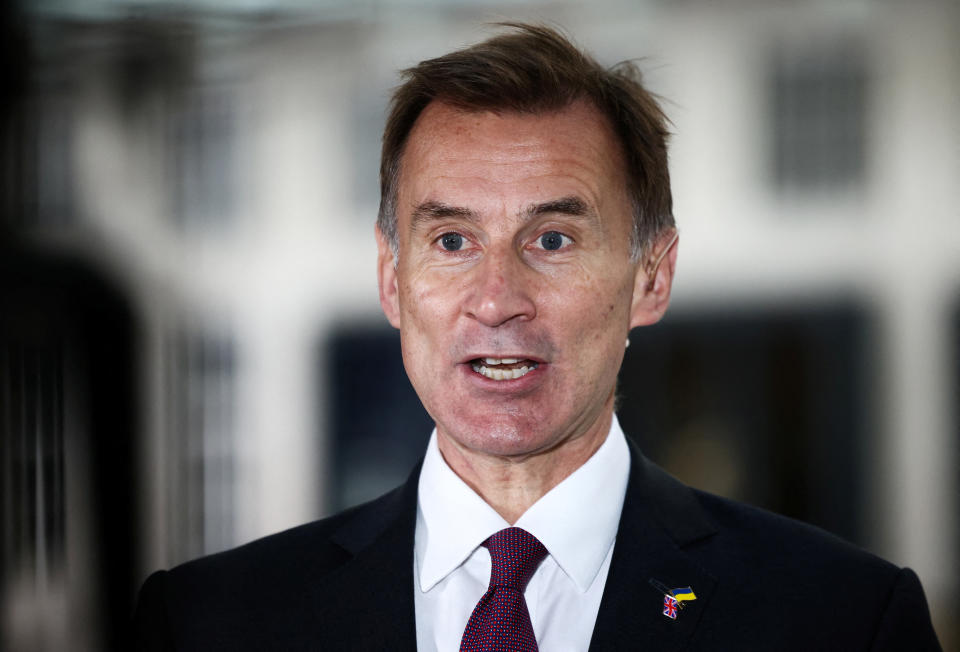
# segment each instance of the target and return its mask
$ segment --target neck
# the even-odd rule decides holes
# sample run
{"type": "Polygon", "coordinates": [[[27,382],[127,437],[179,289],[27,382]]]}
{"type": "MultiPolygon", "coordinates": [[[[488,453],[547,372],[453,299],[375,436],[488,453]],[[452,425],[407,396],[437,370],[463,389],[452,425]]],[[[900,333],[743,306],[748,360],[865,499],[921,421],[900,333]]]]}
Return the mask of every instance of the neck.
{"type": "Polygon", "coordinates": [[[587,461],[605,441],[612,422],[612,404],[586,432],[566,438],[557,445],[547,450],[524,455],[500,456],[466,448],[451,437],[443,434],[438,428],[437,443],[443,458],[455,473],[512,526],[533,504],[587,461]]]}

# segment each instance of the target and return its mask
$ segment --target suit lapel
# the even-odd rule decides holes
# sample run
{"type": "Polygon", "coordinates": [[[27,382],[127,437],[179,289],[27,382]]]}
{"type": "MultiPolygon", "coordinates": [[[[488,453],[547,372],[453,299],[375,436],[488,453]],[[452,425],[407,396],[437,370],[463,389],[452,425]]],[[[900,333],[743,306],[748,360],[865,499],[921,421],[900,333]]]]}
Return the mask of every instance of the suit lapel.
{"type": "Polygon", "coordinates": [[[684,549],[695,542],[714,535],[715,529],[706,517],[692,491],[644,458],[631,441],[631,473],[608,576],[590,647],[592,651],[627,649],[685,649],[708,607],[718,581],[706,570],[684,549]],[[675,621],[663,615],[665,595],[651,585],[651,578],[671,588],[690,586],[698,598],[679,610],[675,621]]]}
{"type": "Polygon", "coordinates": [[[372,505],[361,509],[330,537],[332,541],[353,556],[317,586],[318,623],[330,649],[373,650],[416,650],[415,618],[413,596],[413,557],[418,477],[420,469],[419,465],[413,471],[405,484],[372,505]]]}
{"type": "MultiPolygon", "coordinates": [[[[631,472],[610,568],[590,646],[591,651],[627,649],[663,649],[680,650],[685,649],[709,606],[717,581],[685,548],[716,533],[715,527],[708,520],[691,490],[648,461],[628,438],[631,449],[631,472]],[[679,611],[676,621],[663,616],[663,594],[650,584],[651,578],[669,587],[691,586],[698,598],[679,611]]],[[[416,636],[413,594],[413,553],[419,464],[403,486],[371,505],[357,510],[330,538],[350,557],[336,570],[314,583],[317,625],[330,649],[373,650],[416,650],[416,636]]]]}

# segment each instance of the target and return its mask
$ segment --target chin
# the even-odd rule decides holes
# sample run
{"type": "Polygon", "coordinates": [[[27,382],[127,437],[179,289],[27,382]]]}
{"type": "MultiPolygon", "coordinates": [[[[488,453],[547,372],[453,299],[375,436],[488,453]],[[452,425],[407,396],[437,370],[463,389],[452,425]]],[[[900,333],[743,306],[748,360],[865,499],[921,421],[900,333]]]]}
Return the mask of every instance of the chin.
{"type": "Polygon", "coordinates": [[[549,437],[538,422],[529,418],[505,418],[462,421],[453,421],[459,425],[456,430],[446,429],[447,434],[456,440],[459,445],[476,452],[505,457],[512,457],[532,454],[550,447],[549,437]],[[465,427],[464,423],[471,424],[465,427]]]}

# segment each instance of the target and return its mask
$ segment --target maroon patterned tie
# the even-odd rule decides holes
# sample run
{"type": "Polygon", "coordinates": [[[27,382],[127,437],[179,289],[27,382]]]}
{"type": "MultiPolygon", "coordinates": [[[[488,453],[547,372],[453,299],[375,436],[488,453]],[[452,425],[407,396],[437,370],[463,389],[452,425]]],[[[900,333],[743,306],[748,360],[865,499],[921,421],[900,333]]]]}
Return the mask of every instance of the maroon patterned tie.
{"type": "Polygon", "coordinates": [[[508,651],[537,652],[537,645],[523,591],[539,564],[547,554],[546,548],[532,535],[521,528],[511,527],[502,530],[490,536],[483,544],[490,551],[492,566],[489,587],[473,611],[465,629],[460,648],[461,652],[495,652],[508,651]]]}

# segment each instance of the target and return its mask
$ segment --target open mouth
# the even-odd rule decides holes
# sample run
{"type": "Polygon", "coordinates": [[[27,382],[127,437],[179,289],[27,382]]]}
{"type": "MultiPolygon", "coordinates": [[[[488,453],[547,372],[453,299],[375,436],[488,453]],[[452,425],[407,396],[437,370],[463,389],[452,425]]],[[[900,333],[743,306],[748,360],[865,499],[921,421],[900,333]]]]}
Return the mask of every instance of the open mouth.
{"type": "Polygon", "coordinates": [[[518,379],[536,368],[540,364],[532,360],[517,358],[478,358],[471,361],[471,366],[474,371],[490,379],[497,381],[518,379]]]}

